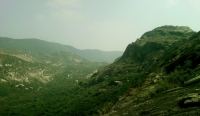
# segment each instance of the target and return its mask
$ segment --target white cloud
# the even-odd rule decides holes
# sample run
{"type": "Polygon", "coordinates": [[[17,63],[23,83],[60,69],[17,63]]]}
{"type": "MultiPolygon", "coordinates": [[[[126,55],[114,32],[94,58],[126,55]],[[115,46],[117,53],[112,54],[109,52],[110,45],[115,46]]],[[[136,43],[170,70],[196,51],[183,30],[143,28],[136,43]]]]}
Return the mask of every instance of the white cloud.
{"type": "Polygon", "coordinates": [[[72,10],[68,10],[64,9],[62,10],[57,12],[53,12],[51,15],[52,17],[61,21],[66,22],[75,22],[84,20],[84,15],[82,14],[78,11],[72,10]]]}
{"type": "Polygon", "coordinates": [[[47,2],[47,5],[53,8],[59,7],[57,8],[61,7],[76,8],[80,7],[81,1],[82,0],[51,0],[47,2]]]}

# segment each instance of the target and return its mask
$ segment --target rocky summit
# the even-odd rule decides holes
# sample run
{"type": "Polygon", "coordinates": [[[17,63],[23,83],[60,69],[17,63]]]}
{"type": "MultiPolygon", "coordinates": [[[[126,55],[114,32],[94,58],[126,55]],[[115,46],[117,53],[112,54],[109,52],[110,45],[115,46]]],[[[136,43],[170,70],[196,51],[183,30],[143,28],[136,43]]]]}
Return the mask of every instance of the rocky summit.
{"type": "Polygon", "coordinates": [[[154,29],[143,34],[135,43],[142,45],[143,45],[147,42],[152,42],[161,43],[167,45],[169,45],[175,42],[180,40],[181,39],[187,39],[192,36],[195,32],[188,27],[186,26],[160,26],[162,27],[158,27],[154,29]]]}
{"type": "Polygon", "coordinates": [[[141,39],[154,37],[154,38],[159,36],[163,36],[163,37],[159,39],[161,39],[165,36],[171,37],[172,36],[179,37],[177,36],[187,35],[189,33],[193,33],[195,32],[188,27],[186,26],[171,26],[168,25],[164,26],[158,27],[154,29],[151,31],[144,33],[141,37],[141,39]]]}

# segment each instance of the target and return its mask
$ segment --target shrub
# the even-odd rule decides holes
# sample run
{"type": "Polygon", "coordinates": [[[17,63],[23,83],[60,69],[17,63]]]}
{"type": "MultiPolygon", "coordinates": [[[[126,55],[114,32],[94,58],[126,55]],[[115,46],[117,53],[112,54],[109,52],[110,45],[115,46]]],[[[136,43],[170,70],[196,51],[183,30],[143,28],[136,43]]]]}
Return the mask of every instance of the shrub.
{"type": "Polygon", "coordinates": [[[157,86],[156,89],[156,93],[160,93],[172,88],[174,87],[169,83],[165,81],[160,81],[157,86]]]}

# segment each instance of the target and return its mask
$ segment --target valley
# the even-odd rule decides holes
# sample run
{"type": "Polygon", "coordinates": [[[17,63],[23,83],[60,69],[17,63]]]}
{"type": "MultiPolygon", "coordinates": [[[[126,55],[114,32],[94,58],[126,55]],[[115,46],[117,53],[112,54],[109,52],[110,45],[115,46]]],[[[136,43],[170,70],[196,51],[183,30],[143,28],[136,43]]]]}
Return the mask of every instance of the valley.
{"type": "Polygon", "coordinates": [[[188,27],[184,26],[175,26],[165,25],[154,29],[143,34],[140,38],[128,45],[123,54],[119,52],[111,52],[101,53],[97,50],[87,53],[83,50],[75,50],[72,46],[71,51],[69,47],[35,39],[27,39],[15,40],[10,38],[0,37],[0,115],[4,116],[15,115],[23,115],[36,116],[40,115],[53,116],[61,116],[65,115],[70,116],[130,116],[146,116],[175,115],[180,116],[199,115],[200,97],[199,78],[200,70],[200,32],[195,32],[188,27]],[[89,57],[99,57],[97,59],[89,57]],[[94,54],[99,54],[98,56],[94,54]],[[106,60],[101,60],[107,58],[106,60]]]}

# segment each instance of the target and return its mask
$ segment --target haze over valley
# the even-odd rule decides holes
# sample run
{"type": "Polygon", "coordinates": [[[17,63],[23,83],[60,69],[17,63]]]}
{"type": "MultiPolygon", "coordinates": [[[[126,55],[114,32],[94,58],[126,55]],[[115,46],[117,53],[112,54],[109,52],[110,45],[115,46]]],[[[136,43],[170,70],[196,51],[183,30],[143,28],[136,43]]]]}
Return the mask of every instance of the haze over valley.
{"type": "Polygon", "coordinates": [[[103,0],[99,1],[85,0],[58,0],[28,1],[0,0],[0,14],[1,18],[0,23],[0,116],[40,116],[111,116],[158,116],[163,115],[186,116],[196,116],[200,115],[200,47],[200,16],[196,14],[200,13],[199,0],[165,0],[161,1],[157,0],[144,0],[138,1],[132,0],[120,1],[122,0],[109,1],[103,0]]]}

